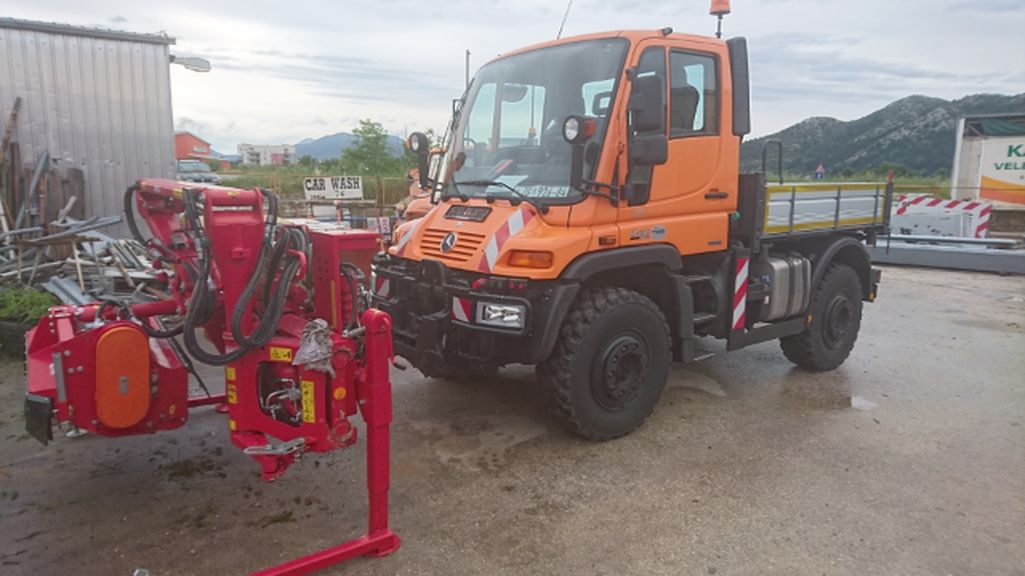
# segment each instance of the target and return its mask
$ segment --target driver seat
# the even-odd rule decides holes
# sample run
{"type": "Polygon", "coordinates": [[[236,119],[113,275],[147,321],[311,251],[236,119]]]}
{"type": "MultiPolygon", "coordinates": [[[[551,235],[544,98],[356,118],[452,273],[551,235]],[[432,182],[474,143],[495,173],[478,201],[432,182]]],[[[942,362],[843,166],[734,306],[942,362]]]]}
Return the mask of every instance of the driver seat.
{"type": "Polygon", "coordinates": [[[670,91],[670,133],[690,133],[694,132],[694,122],[699,99],[699,91],[688,83],[686,70],[681,68],[679,73],[682,77],[683,85],[678,87],[672,87],[670,91]]]}

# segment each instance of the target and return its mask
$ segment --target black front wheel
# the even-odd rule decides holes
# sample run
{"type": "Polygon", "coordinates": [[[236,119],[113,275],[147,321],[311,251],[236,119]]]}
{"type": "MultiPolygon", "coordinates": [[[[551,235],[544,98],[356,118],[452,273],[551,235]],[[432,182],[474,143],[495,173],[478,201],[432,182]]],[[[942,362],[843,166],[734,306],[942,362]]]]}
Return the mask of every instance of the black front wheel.
{"type": "Polygon", "coordinates": [[[844,362],[854,347],[860,327],[862,315],[862,288],[860,280],[855,270],[845,264],[831,263],[813,294],[809,309],[810,321],[805,331],[799,334],[781,339],[781,347],[785,356],[793,363],[809,370],[820,371],[832,370],[844,362]]]}
{"type": "Polygon", "coordinates": [[[652,412],[660,397],[667,380],[670,360],[670,335],[664,316],[656,304],[643,295],[621,288],[596,288],[582,292],[562,325],[558,343],[550,358],[538,366],[538,374],[547,392],[554,413],[576,433],[594,440],[606,440],[625,435],[640,426],[652,412]]]}

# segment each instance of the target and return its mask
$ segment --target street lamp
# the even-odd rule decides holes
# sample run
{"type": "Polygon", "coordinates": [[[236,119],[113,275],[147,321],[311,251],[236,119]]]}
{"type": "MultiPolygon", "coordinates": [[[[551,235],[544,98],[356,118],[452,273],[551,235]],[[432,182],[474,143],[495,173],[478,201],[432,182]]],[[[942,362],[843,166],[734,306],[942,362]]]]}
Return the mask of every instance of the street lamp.
{"type": "Polygon", "coordinates": [[[173,64],[178,64],[183,66],[187,69],[196,72],[209,72],[211,69],[211,65],[210,61],[204,58],[196,57],[185,57],[172,54],[170,56],[170,62],[173,64]]]}

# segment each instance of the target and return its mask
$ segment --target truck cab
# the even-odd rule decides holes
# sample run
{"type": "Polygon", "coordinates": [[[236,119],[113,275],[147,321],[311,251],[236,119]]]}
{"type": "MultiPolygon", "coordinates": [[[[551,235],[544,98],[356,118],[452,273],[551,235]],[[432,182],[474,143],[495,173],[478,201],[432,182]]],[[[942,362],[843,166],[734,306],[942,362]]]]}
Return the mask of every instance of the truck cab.
{"type": "MultiPolygon", "coordinates": [[[[739,175],[740,142],[750,128],[747,45],[743,37],[724,41],[665,30],[619,31],[558,40],[503,55],[482,67],[470,84],[453,119],[443,158],[436,171],[421,170],[423,188],[433,192],[438,203],[426,216],[397,228],[392,247],[374,262],[374,302],[393,316],[395,350],[428,376],[455,377],[485,374],[510,363],[535,364],[555,411],[574,431],[593,439],[608,439],[630,432],[651,413],[664,387],[670,362],[699,360],[698,338],[709,336],[726,339],[730,349],[781,337],[787,357],[812,369],[832,369],[848,356],[860,322],[861,301],[874,299],[877,279],[864,248],[885,225],[889,189],[877,184],[792,194],[782,207],[789,225],[778,229],[779,203],[787,192],[770,193],[763,174],[739,175]],[[816,294],[828,275],[834,294],[816,294]],[[813,319],[820,307],[827,318],[813,319]]],[[[410,140],[426,168],[427,146],[416,142],[410,140]]]]}

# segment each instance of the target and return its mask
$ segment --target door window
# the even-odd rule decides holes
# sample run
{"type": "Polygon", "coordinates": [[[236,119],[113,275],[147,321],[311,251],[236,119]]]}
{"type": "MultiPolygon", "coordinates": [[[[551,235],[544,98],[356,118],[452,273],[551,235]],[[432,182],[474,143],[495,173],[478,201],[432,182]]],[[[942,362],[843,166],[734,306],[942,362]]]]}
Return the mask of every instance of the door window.
{"type": "Polygon", "coordinates": [[[673,50],[670,55],[670,95],[669,100],[670,114],[670,138],[700,135],[713,135],[718,133],[718,97],[716,60],[710,56],[673,50]]]}

